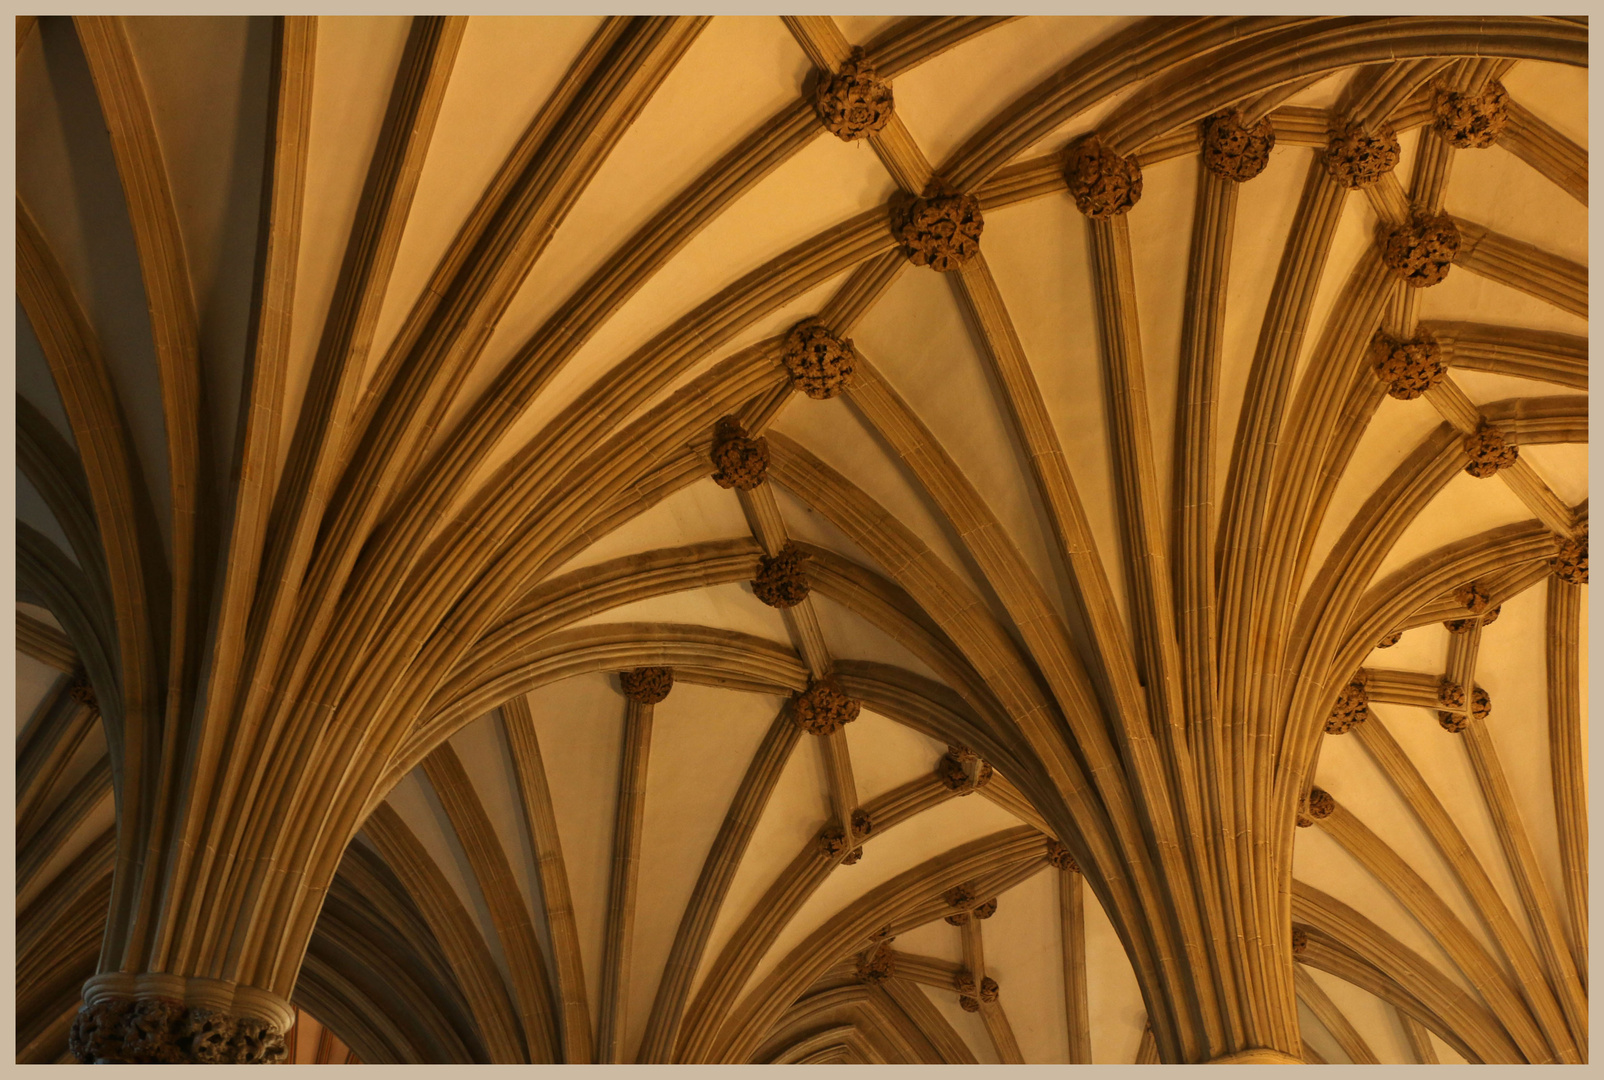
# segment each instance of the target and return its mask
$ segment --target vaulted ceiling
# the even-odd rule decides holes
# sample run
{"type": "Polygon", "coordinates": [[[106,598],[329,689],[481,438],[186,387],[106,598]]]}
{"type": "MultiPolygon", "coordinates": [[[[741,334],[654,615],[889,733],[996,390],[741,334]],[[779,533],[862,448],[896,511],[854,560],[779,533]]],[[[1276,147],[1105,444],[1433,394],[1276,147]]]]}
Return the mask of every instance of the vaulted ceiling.
{"type": "Polygon", "coordinates": [[[1228,770],[1304,762],[1289,847],[1299,1043],[1308,1062],[1586,1060],[1587,68],[1576,20],[747,17],[639,19],[470,17],[19,19],[17,53],[18,1061],[61,1060],[82,987],[131,916],[114,896],[120,803],[151,797],[128,757],[146,667],[191,751],[243,785],[316,759],[275,814],[327,825],[328,886],[306,946],[239,975],[309,1013],[295,1060],[438,1061],[1126,1062],[1159,1059],[1113,876],[1045,794],[1065,790],[1029,719],[1045,714],[1097,773],[1092,730],[1133,700],[1208,698],[1226,742],[1191,727],[1228,770]],[[907,197],[964,195],[982,212],[977,253],[947,272],[916,264],[892,227],[907,197]],[[818,84],[860,58],[895,93],[890,118],[865,139],[836,138],[813,107],[818,84]],[[853,370],[802,392],[795,327],[808,318],[853,370]],[[1292,694],[1312,721],[1260,742],[1238,721],[1263,694],[1292,694]],[[1406,283],[1387,242],[1416,228],[1452,229],[1458,247],[1403,267],[1441,280],[1406,283]],[[801,603],[764,603],[763,570],[789,543],[804,556],[801,603]],[[804,731],[795,696],[826,682],[860,707],[832,713],[804,731]],[[1374,140],[1383,164],[1347,186],[1341,139],[1374,140]],[[1233,109],[1238,142],[1209,141],[1200,120],[1233,109]],[[765,453],[763,483],[733,487],[714,460],[752,469],[765,453]],[[620,679],[640,667],[672,670],[669,690],[620,679]],[[1094,182],[1065,177],[1095,132],[1094,182]],[[1087,216],[1076,198],[1124,200],[1112,216],[1087,216]],[[1251,624],[1266,654],[1234,643],[1251,624]]]}

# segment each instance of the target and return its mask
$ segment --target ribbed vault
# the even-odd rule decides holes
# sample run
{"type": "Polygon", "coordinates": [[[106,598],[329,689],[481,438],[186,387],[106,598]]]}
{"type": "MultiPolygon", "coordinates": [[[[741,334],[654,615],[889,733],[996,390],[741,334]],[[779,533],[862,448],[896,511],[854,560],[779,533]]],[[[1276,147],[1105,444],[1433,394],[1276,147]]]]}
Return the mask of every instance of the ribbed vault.
{"type": "Polygon", "coordinates": [[[408,17],[94,18],[17,19],[17,1061],[849,1063],[1586,1061],[1587,21],[1577,18],[408,17]]]}

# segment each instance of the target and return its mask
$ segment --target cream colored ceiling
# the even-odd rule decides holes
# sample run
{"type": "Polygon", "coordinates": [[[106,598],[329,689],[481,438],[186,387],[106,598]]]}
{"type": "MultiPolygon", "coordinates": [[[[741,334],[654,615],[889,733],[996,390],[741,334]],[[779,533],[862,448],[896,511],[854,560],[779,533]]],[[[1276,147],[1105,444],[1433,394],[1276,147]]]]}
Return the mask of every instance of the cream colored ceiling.
{"type": "MultiPolygon", "coordinates": [[[[439,445],[560,304],[675,194],[799,93],[812,65],[779,17],[716,17],[699,35],[569,208],[445,412],[430,447],[439,445]]],[[[231,459],[245,350],[271,39],[262,19],[181,18],[128,21],[173,189],[201,323],[215,460],[231,459]]],[[[18,192],[36,217],[100,334],[162,522],[167,479],[158,380],[128,220],[87,72],[65,20],[45,19],[18,53],[18,192]]],[[[458,510],[582,392],[675,319],[785,249],[889,199],[897,186],[870,146],[821,135],[737,199],[660,268],[569,361],[454,494],[458,510]]],[[[953,457],[1064,615],[1064,569],[1002,399],[949,279],[922,269],[906,269],[852,332],[854,341],[953,457]]],[[[371,377],[467,214],[599,19],[469,18],[366,363],[371,377]]],[[[1062,443],[1105,563],[1116,568],[1121,544],[1086,221],[1062,192],[987,212],[983,247],[1062,443]]],[[[782,698],[684,682],[655,710],[625,1035],[626,1061],[639,1042],[680,917],[737,785],[782,698]]],[[[282,468],[410,20],[324,16],[319,23],[301,246],[279,455],[282,468]]],[[[625,703],[612,676],[590,673],[541,686],[525,695],[545,757],[596,1025],[625,703]]],[[[1132,19],[1030,17],[996,27],[896,78],[897,113],[927,158],[939,163],[1013,99],[1132,19]]],[[[1565,910],[1549,762],[1544,667],[1545,582],[1514,597],[1485,632],[1476,677],[1494,701],[1492,736],[1553,901],[1565,910]]],[[[1150,165],[1129,225],[1158,484],[1169,491],[1197,159],[1189,154],[1150,165]]],[[[1068,1061],[1056,873],[1046,868],[1005,892],[984,928],[987,960],[1026,1062],[1068,1061]]],[[[1224,328],[1219,431],[1233,432],[1261,320],[1313,149],[1282,143],[1239,202],[1224,328]]],[[[851,404],[796,396],[772,424],[868,492],[1003,616],[952,526],[851,404]]],[[[951,799],[871,841],[860,864],[838,868],[797,910],[751,973],[750,989],[840,909],[911,866],[1020,821],[984,796],[951,799]]],[[[1588,210],[1505,148],[1456,153],[1447,210],[1585,265],[1588,210]]],[[[805,735],[785,767],[712,930],[699,981],[777,876],[832,816],[822,751],[805,735]]],[[[1465,750],[1423,708],[1372,706],[1447,808],[1535,949],[1538,943],[1465,750]]],[[[1325,738],[1315,779],[1407,861],[1491,951],[1494,943],[1426,834],[1355,738],[1325,738]]],[[[548,962],[553,953],[534,856],[499,715],[492,711],[450,738],[507,853],[548,962]]],[[[553,576],[636,552],[750,535],[735,494],[702,479],[648,508],[559,567],[553,576]]],[[[1294,876],[1348,903],[1471,990],[1441,947],[1382,884],[1317,827],[1298,833],[1294,876]]],[[[1377,410],[1337,487],[1311,556],[1317,567],[1372,491],[1442,419],[1426,401],[1386,401],[1377,410]]],[[[1134,977],[1109,923],[1088,891],[1087,944],[1093,1060],[1134,1061],[1146,1019],[1134,977]]],[[[1374,582],[1443,543],[1532,515],[1503,482],[1456,476],[1377,567],[1374,582]]],[[[520,960],[507,954],[451,822],[419,768],[387,796],[472,917],[504,978],[520,960]]],[[[725,628],[791,648],[784,622],[742,583],[693,589],[590,615],[578,624],[667,623],[725,628]]],[[[1459,267],[1421,297],[1420,316],[1586,334],[1586,320],[1459,267]]],[[[862,802],[931,772],[945,746],[868,710],[846,732],[862,802]]],[[[1502,80],[1517,102],[1585,147],[1587,71],[1523,60],[1502,80]]],[[[1381,1061],[1415,1061],[1395,1012],[1376,997],[1323,971],[1311,972],[1381,1061]]],[[[819,308],[845,278],[840,274],[760,317],[633,410],[637,417],[741,347],[770,337],[819,308]]],[[[915,655],[842,605],[815,598],[825,637],[837,657],[875,660],[936,677],[915,655]]],[[[1303,360],[1377,223],[1368,199],[1349,196],[1317,297],[1303,360]]],[[[1585,446],[1523,446],[1521,456],[1568,506],[1587,497],[1585,446]]],[[[775,492],[790,534],[867,566],[874,560],[789,490],[775,492]]],[[[71,439],[65,416],[19,311],[18,390],[71,439]]],[[[1365,663],[1435,675],[1443,672],[1449,634],[1433,624],[1365,663]]],[[[1453,377],[1476,404],[1575,391],[1484,372],[1456,371],[1453,377]]],[[[959,931],[938,921],[900,935],[896,948],[960,962],[959,931]]],[[[111,823],[109,791],[51,855],[44,882],[111,823]]],[[[933,1003],[982,1063],[997,1055],[980,1020],[935,990],[933,1003]]],[[[54,672],[18,655],[18,725],[49,695],[54,672]]],[[[19,474],[18,516],[72,552],[42,500],[19,474]]],[[[1054,151],[1118,106],[1119,94],[1070,120],[1023,156],[1054,151]]],[[[1328,1061],[1348,1056],[1305,1007],[1304,1039],[1328,1061]]],[[[1304,89],[1291,104],[1333,105],[1351,70],[1304,89]]],[[[837,20],[848,41],[864,43],[894,20],[854,16],[837,20]]],[[[97,733],[69,766],[65,786],[86,774],[105,745],[97,733]]],[[[1397,175],[1407,190],[1419,134],[1409,131],[1397,175]]],[[[1110,571],[1116,602],[1130,621],[1124,574],[1110,571]]],[[[1222,440],[1215,491],[1223,494],[1231,456],[1222,440]]]]}

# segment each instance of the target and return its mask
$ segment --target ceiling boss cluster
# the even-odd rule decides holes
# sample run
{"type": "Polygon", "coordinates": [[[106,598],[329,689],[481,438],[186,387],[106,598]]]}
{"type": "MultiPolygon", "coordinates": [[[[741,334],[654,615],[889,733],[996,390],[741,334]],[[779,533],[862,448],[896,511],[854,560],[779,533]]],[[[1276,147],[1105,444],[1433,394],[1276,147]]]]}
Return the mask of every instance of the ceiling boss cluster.
{"type": "Polygon", "coordinates": [[[979,244],[984,225],[978,198],[955,192],[934,181],[921,198],[894,200],[892,209],[893,231],[903,244],[909,260],[914,266],[926,266],[938,272],[949,273],[970,265],[979,253],[979,244]]]}
{"type": "Polygon", "coordinates": [[[844,141],[856,141],[883,129],[891,118],[895,106],[891,86],[876,77],[875,68],[865,59],[862,47],[854,47],[850,57],[833,76],[818,78],[814,102],[820,118],[831,133],[844,141]]]}
{"type": "Polygon", "coordinates": [[[16,1036],[18,1063],[721,1064],[1584,1063],[1589,1059],[1585,617],[1588,568],[1587,19],[1573,16],[1113,16],[20,16],[16,23],[16,1036]]]}
{"type": "MultiPolygon", "coordinates": [[[[1270,118],[1265,116],[1249,127],[1240,110],[1233,109],[1212,116],[1204,120],[1201,128],[1202,160],[1205,167],[1219,176],[1238,182],[1245,182],[1259,175],[1268,166],[1270,154],[1275,146],[1275,132],[1270,118]]],[[[1133,199],[1139,195],[1139,177],[1133,199]]]]}

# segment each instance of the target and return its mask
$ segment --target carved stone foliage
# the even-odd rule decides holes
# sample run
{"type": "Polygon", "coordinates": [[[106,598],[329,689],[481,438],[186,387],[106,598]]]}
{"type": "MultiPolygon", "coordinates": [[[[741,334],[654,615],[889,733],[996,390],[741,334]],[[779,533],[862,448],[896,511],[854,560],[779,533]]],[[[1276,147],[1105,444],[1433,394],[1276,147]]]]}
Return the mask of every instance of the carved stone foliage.
{"type": "Polygon", "coordinates": [[[1330,815],[1335,809],[1335,800],[1329,793],[1318,787],[1313,787],[1310,791],[1308,799],[1308,813],[1311,818],[1321,819],[1330,815]]]}
{"type": "Polygon", "coordinates": [[[1440,704],[1449,709],[1462,709],[1465,702],[1464,687],[1445,678],[1438,687],[1438,700],[1440,704]]]}
{"type": "Polygon", "coordinates": [[[1488,625],[1496,621],[1501,611],[1501,605],[1491,605],[1490,595],[1483,586],[1476,582],[1471,582],[1455,590],[1454,599],[1463,605],[1471,617],[1445,621],[1444,626],[1451,633],[1464,633],[1479,625],[1488,625]]]}
{"type": "Polygon", "coordinates": [[[620,673],[621,688],[626,697],[639,704],[653,705],[667,698],[673,684],[673,669],[666,667],[640,667],[631,671],[620,673]]]}
{"type": "Polygon", "coordinates": [[[1442,86],[1435,87],[1433,126],[1440,135],[1456,148],[1486,148],[1497,141],[1507,125],[1509,100],[1504,87],[1497,80],[1490,80],[1477,92],[1457,92],[1442,86]]]}
{"type": "Polygon", "coordinates": [[[837,338],[825,325],[810,318],[800,323],[789,332],[781,358],[795,386],[811,398],[820,400],[832,398],[851,383],[855,367],[855,352],[851,340],[837,338]]]}
{"type": "Polygon", "coordinates": [[[1473,687],[1471,698],[1471,713],[1478,720],[1484,720],[1490,715],[1491,709],[1490,696],[1488,692],[1480,686],[1473,687]]]}
{"type": "Polygon", "coordinates": [[[947,787],[961,797],[972,793],[990,781],[994,772],[992,766],[982,760],[973,750],[961,745],[949,745],[948,750],[937,766],[937,775],[947,787]]]}
{"type": "Polygon", "coordinates": [[[1294,955],[1301,955],[1307,947],[1308,937],[1306,930],[1298,926],[1293,926],[1291,936],[1291,950],[1294,955]]]}
{"type": "Polygon", "coordinates": [[[1465,436],[1463,444],[1466,453],[1470,460],[1464,470],[1471,475],[1480,478],[1492,477],[1499,470],[1514,464],[1518,457],[1518,448],[1497,426],[1484,423],[1475,433],[1465,436]]]}
{"type": "Polygon", "coordinates": [[[1588,583],[1588,530],[1585,526],[1577,539],[1562,538],[1559,543],[1556,557],[1553,563],[1554,575],[1567,583],[1579,585],[1588,583]]]}
{"type": "Polygon", "coordinates": [[[131,1059],[124,1053],[124,1043],[134,1002],[123,1000],[109,1000],[80,1008],[69,1031],[69,1052],[81,1063],[128,1063],[131,1059]]]}
{"type": "Polygon", "coordinates": [[[873,830],[873,821],[867,809],[860,807],[853,810],[851,816],[851,825],[855,836],[862,837],[869,835],[873,830]]]}
{"type": "Polygon", "coordinates": [[[1464,606],[1467,612],[1473,615],[1480,615],[1487,614],[1491,609],[1491,598],[1486,588],[1478,582],[1472,581],[1456,589],[1454,595],[1455,600],[1464,606]]]}
{"type": "Polygon", "coordinates": [[[1487,609],[1483,616],[1444,621],[1444,626],[1451,633],[1458,634],[1468,632],[1478,625],[1488,625],[1496,621],[1501,611],[1501,605],[1487,609]]]}
{"type": "Polygon", "coordinates": [[[978,988],[972,972],[965,970],[961,971],[955,976],[953,986],[959,995],[959,1003],[961,1008],[968,1012],[978,1012],[980,1003],[977,997],[978,988]]]}
{"type": "Polygon", "coordinates": [[[857,974],[860,981],[867,983],[879,983],[895,976],[895,958],[893,952],[883,944],[860,955],[857,964],[857,974]]]}
{"type": "Polygon", "coordinates": [[[1401,639],[1402,635],[1402,631],[1395,631],[1385,636],[1378,642],[1376,647],[1382,649],[1389,648],[1397,644],[1401,639]]]}
{"type": "Polygon", "coordinates": [[[999,987],[996,981],[989,976],[983,977],[977,986],[973,973],[967,970],[962,970],[954,978],[954,989],[960,994],[959,1001],[960,1007],[969,1012],[978,1012],[981,1002],[990,1003],[997,1001],[999,994],[999,987]]]}
{"type": "MultiPolygon", "coordinates": [[[[230,1023],[225,1015],[213,1010],[196,1010],[188,1017],[187,1029],[190,1033],[192,1050],[198,1062],[225,1063],[235,1040],[230,1033],[230,1023]]],[[[248,1049],[254,1046],[255,1027],[242,1040],[243,1048],[248,1049]]]]}
{"type": "MultiPolygon", "coordinates": [[[[819,852],[829,858],[834,858],[846,849],[847,839],[845,832],[839,825],[826,826],[819,836],[817,842],[819,852]]],[[[873,822],[868,812],[861,807],[852,811],[851,822],[854,839],[860,840],[872,832],[873,822]]],[[[854,865],[862,858],[863,849],[860,843],[841,859],[843,865],[854,865]]]]}
{"type": "Polygon", "coordinates": [[[1460,248],[1460,234],[1451,216],[1444,214],[1425,214],[1417,212],[1399,228],[1383,232],[1381,255],[1384,265],[1399,275],[1407,286],[1419,288],[1435,285],[1444,280],[1460,248]]]}
{"type": "Polygon", "coordinates": [[[767,440],[761,437],[749,438],[744,428],[733,417],[725,417],[716,424],[711,456],[715,471],[711,477],[720,487],[752,490],[764,482],[770,458],[767,440]]]}
{"type": "Polygon", "coordinates": [[[1201,127],[1202,161],[1210,171],[1226,179],[1243,183],[1257,176],[1267,165],[1270,152],[1275,146],[1276,137],[1271,120],[1267,116],[1251,126],[1247,125],[1239,109],[1231,109],[1212,115],[1204,120],[1201,127]]]}
{"type": "Polygon", "coordinates": [[[1311,789],[1308,799],[1308,811],[1310,818],[1321,819],[1329,816],[1335,810],[1335,802],[1333,797],[1323,789],[1316,787],[1311,789]]]}
{"type": "MultiPolygon", "coordinates": [[[[1463,710],[1465,703],[1465,691],[1462,685],[1453,682],[1445,677],[1440,684],[1438,690],[1438,702],[1448,710],[1463,710]]],[[[1463,731],[1468,724],[1468,717],[1461,711],[1438,711],[1439,724],[1448,732],[1457,734],[1463,731]]]]}
{"type": "Polygon", "coordinates": [[[74,677],[69,687],[69,693],[73,700],[93,711],[98,711],[98,701],[92,684],[82,674],[74,677]]]}
{"type": "Polygon", "coordinates": [[[1064,173],[1069,190],[1080,212],[1091,218],[1104,219],[1128,212],[1139,200],[1142,194],[1143,180],[1139,163],[1134,155],[1123,156],[1104,146],[1096,135],[1092,134],[1072,143],[1065,156],[1064,173]]]}
{"type": "Polygon", "coordinates": [[[1067,869],[1078,872],[1080,868],[1073,857],[1067,846],[1056,840],[1048,841],[1046,857],[1051,865],[1059,869],[1067,869]]]}
{"type": "Polygon", "coordinates": [[[1341,735],[1356,725],[1365,722],[1369,717],[1366,675],[1362,670],[1344,687],[1324,725],[1326,734],[1341,735]]]}
{"type": "Polygon", "coordinates": [[[849,58],[834,76],[820,78],[815,91],[814,105],[825,127],[843,141],[855,141],[881,130],[890,120],[895,107],[891,85],[878,79],[874,67],[868,63],[861,48],[854,48],[849,58]]]}
{"type": "Polygon", "coordinates": [[[1376,183],[1395,168],[1399,160],[1401,148],[1397,137],[1390,125],[1382,124],[1373,134],[1357,124],[1349,124],[1331,131],[1323,162],[1335,182],[1350,189],[1358,189],[1376,183]]]}
{"type": "Polygon", "coordinates": [[[1379,331],[1372,341],[1373,369],[1378,379],[1388,385],[1388,396],[1402,400],[1411,400],[1419,397],[1442,380],[1446,374],[1446,368],[1439,358],[1440,348],[1434,339],[1424,335],[1404,342],[1379,331]]]}
{"type": "Polygon", "coordinates": [[[934,184],[922,198],[895,198],[891,205],[892,231],[901,242],[910,261],[917,266],[927,266],[942,273],[963,269],[978,255],[984,222],[978,199],[971,195],[946,191],[934,184]]]}
{"type": "Polygon", "coordinates": [[[783,609],[796,606],[809,596],[809,587],[805,571],[806,555],[792,543],[787,543],[776,556],[761,556],[759,572],[751,583],[755,595],[768,606],[783,609]]]}
{"type": "Polygon", "coordinates": [[[960,884],[950,889],[944,894],[944,898],[950,907],[961,909],[953,914],[945,917],[945,921],[951,925],[958,926],[966,924],[969,920],[969,910],[978,898],[972,888],[967,884],[960,884]]]}
{"type": "Polygon", "coordinates": [[[185,1006],[181,1001],[159,998],[135,1000],[112,998],[81,1007],[67,1037],[69,1050],[78,1061],[87,1064],[112,1063],[145,1064],[251,1064],[274,1063],[285,1057],[284,1034],[265,1021],[250,1017],[236,1017],[198,1006],[185,1006]]]}
{"type": "Polygon", "coordinates": [[[971,912],[975,918],[982,920],[988,919],[994,915],[998,906],[998,900],[994,897],[974,907],[971,912]]]}
{"type": "Polygon", "coordinates": [[[186,1059],[177,1044],[177,1024],[184,1019],[185,1007],[181,1001],[166,999],[137,1000],[128,1014],[124,1031],[123,1051],[132,1061],[148,1061],[164,1063],[180,1063],[186,1059]]]}
{"type": "MultiPolygon", "coordinates": [[[[812,680],[806,690],[794,694],[792,700],[792,714],[795,721],[805,732],[817,735],[828,735],[858,717],[861,707],[859,702],[848,697],[834,680],[828,677],[821,680],[812,680]]],[[[857,818],[855,813],[853,825],[857,829],[857,818]]]]}

